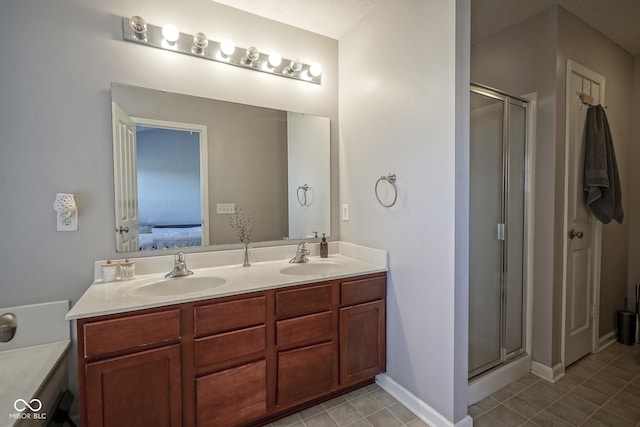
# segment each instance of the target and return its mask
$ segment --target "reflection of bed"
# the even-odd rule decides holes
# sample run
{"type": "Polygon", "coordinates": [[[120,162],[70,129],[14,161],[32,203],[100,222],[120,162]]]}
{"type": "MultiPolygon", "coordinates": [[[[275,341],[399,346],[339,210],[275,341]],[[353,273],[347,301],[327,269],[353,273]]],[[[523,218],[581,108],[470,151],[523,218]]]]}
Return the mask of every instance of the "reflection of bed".
{"type": "Polygon", "coordinates": [[[189,246],[201,246],[201,238],[202,230],[200,226],[185,225],[187,226],[154,226],[146,230],[141,229],[139,235],[140,250],[184,247],[189,246]]]}

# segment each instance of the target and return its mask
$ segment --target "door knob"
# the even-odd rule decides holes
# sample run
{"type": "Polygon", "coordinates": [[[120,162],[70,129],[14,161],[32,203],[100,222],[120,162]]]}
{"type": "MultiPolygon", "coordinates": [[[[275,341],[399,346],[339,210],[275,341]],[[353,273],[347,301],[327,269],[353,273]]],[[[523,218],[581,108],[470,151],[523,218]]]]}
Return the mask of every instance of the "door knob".
{"type": "Polygon", "coordinates": [[[570,239],[574,239],[576,236],[578,239],[582,239],[584,235],[583,231],[576,231],[576,230],[572,228],[569,233],[569,235],[570,239]]]}
{"type": "Polygon", "coordinates": [[[128,233],[129,231],[129,227],[125,227],[121,226],[118,228],[116,228],[116,232],[123,233],[128,233]]]}

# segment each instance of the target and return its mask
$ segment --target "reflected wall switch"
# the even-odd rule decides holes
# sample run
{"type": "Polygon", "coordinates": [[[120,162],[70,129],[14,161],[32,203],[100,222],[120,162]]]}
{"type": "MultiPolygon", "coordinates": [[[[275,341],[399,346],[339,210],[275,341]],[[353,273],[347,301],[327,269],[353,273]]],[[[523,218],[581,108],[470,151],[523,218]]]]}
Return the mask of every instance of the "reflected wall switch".
{"type": "Polygon", "coordinates": [[[235,212],[235,204],[233,203],[220,203],[216,204],[216,213],[219,214],[234,214],[235,212]]]}
{"type": "Polygon", "coordinates": [[[350,217],[350,211],[349,204],[345,203],[343,204],[342,205],[342,220],[345,221],[349,221],[350,217]]]}

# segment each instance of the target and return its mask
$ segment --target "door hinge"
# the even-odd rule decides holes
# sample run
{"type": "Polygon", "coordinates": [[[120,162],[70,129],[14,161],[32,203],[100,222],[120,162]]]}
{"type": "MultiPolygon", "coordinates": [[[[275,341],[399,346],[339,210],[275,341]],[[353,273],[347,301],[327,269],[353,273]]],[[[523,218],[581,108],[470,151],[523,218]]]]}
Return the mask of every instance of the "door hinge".
{"type": "Polygon", "coordinates": [[[497,239],[500,240],[505,240],[505,225],[504,223],[500,223],[498,224],[497,225],[497,239]]]}
{"type": "Polygon", "coordinates": [[[591,306],[590,307],[591,311],[590,316],[591,319],[597,319],[598,317],[599,312],[598,311],[598,306],[593,305],[591,306]]]}

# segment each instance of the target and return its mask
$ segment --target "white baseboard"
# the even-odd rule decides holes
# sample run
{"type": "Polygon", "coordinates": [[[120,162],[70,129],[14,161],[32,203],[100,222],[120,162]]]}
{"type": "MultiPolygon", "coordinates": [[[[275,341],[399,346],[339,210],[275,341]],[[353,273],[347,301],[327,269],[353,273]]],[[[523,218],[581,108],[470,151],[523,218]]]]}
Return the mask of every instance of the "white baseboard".
{"type": "Polygon", "coordinates": [[[549,367],[533,360],[531,363],[531,374],[532,374],[549,382],[555,383],[564,377],[564,367],[562,363],[558,363],[552,367],[549,367]]]}
{"type": "Polygon", "coordinates": [[[468,386],[468,392],[469,406],[476,403],[515,381],[527,375],[531,369],[531,359],[529,355],[516,359],[498,368],[471,381],[468,386]]]}
{"type": "Polygon", "coordinates": [[[610,332],[599,338],[598,348],[598,352],[603,350],[617,341],[617,330],[615,330],[610,332]]]}
{"type": "Polygon", "coordinates": [[[423,421],[433,427],[473,427],[473,419],[468,415],[466,417],[454,424],[454,423],[448,420],[437,411],[385,374],[376,375],[376,383],[406,407],[423,421]]]}

